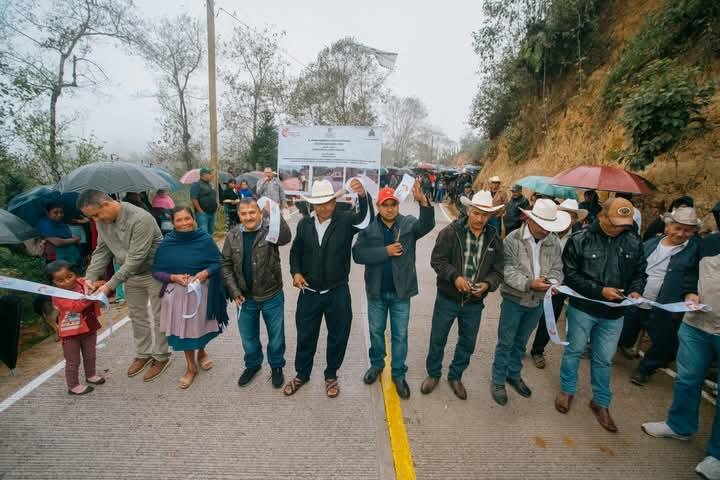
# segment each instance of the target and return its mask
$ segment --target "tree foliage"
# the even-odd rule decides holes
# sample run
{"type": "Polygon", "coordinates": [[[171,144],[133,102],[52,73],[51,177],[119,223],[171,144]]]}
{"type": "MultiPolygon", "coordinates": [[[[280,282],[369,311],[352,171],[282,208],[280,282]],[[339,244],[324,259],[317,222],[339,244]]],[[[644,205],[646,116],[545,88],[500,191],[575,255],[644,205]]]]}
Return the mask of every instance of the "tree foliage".
{"type": "Polygon", "coordinates": [[[261,112],[260,117],[257,134],[250,144],[249,155],[249,162],[254,165],[269,166],[276,170],[277,166],[278,130],[274,122],[274,116],[272,112],[266,109],[261,112]]]}
{"type": "Polygon", "coordinates": [[[300,124],[331,125],[373,125],[377,118],[376,109],[387,95],[385,84],[388,74],[377,62],[373,56],[360,48],[353,38],[346,37],[323,49],[318,55],[317,59],[306,68],[297,81],[290,96],[288,112],[293,121],[300,124]]]}
{"type": "Polygon", "coordinates": [[[425,105],[416,97],[404,97],[390,96],[384,106],[384,118],[386,126],[384,143],[392,153],[391,164],[401,166],[408,164],[411,148],[420,134],[423,123],[428,115],[425,105]]]}

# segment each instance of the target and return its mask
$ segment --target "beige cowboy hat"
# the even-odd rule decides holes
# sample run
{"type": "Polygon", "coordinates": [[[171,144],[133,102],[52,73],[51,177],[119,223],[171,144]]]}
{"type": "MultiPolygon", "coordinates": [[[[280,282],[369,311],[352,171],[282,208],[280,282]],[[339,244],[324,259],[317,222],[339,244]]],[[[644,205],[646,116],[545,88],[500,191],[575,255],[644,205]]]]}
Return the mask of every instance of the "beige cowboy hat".
{"type": "Polygon", "coordinates": [[[493,176],[489,178],[489,182],[492,183],[501,183],[501,180],[499,176],[493,176]]]}
{"type": "Polygon", "coordinates": [[[505,205],[493,206],[493,199],[491,194],[489,191],[481,190],[473,195],[472,199],[469,199],[463,195],[460,199],[462,204],[468,207],[474,207],[488,213],[492,213],[504,208],[505,205]]]}
{"type": "Polygon", "coordinates": [[[586,218],[588,214],[588,210],[579,208],[578,202],[574,199],[567,199],[558,205],[558,210],[575,213],[578,217],[578,219],[581,223],[586,218]]]}
{"type": "Polygon", "coordinates": [[[570,214],[565,211],[559,210],[558,206],[554,201],[547,199],[537,199],[532,210],[527,210],[521,209],[522,212],[526,214],[528,218],[532,220],[543,229],[550,232],[563,232],[570,226],[571,222],[570,214]]]}
{"type": "Polygon", "coordinates": [[[698,227],[702,226],[702,220],[698,219],[695,209],[691,207],[679,207],[668,213],[663,216],[663,219],[666,224],[672,223],[676,223],[698,227]]]}
{"type": "Polygon", "coordinates": [[[309,196],[300,195],[302,198],[309,203],[314,204],[323,204],[329,202],[337,197],[332,184],[329,180],[324,179],[315,181],[312,186],[311,191],[309,196]]]}

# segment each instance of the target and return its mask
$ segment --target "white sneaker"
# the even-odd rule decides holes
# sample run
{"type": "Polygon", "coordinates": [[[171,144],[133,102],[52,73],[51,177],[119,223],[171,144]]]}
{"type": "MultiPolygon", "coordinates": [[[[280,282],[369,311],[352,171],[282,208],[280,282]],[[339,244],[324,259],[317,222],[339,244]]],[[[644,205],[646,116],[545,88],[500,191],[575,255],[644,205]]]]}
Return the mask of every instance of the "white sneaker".
{"type": "Polygon", "coordinates": [[[661,438],[671,438],[681,440],[689,440],[689,436],[680,435],[676,433],[668,426],[666,422],[650,422],[642,424],[642,430],[647,434],[654,437],[661,438]]]}
{"type": "Polygon", "coordinates": [[[695,471],[699,475],[707,480],[720,480],[720,461],[716,458],[708,455],[705,459],[696,466],[695,471]]]}

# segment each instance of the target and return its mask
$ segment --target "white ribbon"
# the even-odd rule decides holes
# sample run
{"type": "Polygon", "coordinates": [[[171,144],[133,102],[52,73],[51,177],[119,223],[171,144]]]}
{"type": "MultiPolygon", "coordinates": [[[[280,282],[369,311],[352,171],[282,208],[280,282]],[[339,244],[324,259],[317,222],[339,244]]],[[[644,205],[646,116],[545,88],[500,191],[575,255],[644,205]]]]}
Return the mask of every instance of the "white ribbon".
{"type": "MultiPolygon", "coordinates": [[[[362,175],[363,176],[354,177],[347,180],[345,186],[345,190],[354,196],[355,194],[350,186],[351,181],[356,179],[362,183],[366,193],[376,198],[379,191],[379,187],[373,180],[366,176],[362,175]]],[[[364,230],[369,224],[371,220],[370,209],[368,205],[365,217],[361,223],[353,226],[360,230],[364,230]]],[[[369,201],[366,195],[366,201],[369,201]]]]}
{"type": "Polygon", "coordinates": [[[88,295],[77,292],[35,282],[0,275],[0,288],[37,294],[74,300],[88,300],[101,302],[107,314],[108,319],[109,335],[112,335],[112,317],[109,300],[105,294],[101,292],[93,295],[88,295]]]}
{"type": "Polygon", "coordinates": [[[556,344],[566,346],[568,342],[562,341],[558,334],[557,329],[556,321],[552,305],[552,290],[554,289],[563,294],[614,308],[621,307],[648,305],[654,307],[673,313],[679,313],[693,311],[697,311],[708,312],[712,310],[709,305],[701,304],[695,304],[687,302],[679,302],[666,304],[662,304],[642,297],[635,299],[627,297],[620,302],[611,302],[587,298],[567,286],[563,285],[548,289],[543,300],[543,307],[545,315],[546,327],[551,340],[556,344]]]}
{"type": "Polygon", "coordinates": [[[263,196],[257,200],[257,204],[261,211],[264,210],[266,204],[269,202],[270,207],[269,230],[265,240],[270,243],[276,244],[279,238],[280,224],[280,214],[281,214],[279,205],[271,199],[263,196]]]}
{"type": "Polygon", "coordinates": [[[195,293],[196,304],[194,312],[191,314],[187,314],[183,315],[183,318],[186,319],[192,318],[196,316],[199,310],[201,301],[201,284],[199,280],[195,280],[189,284],[188,283],[187,290],[187,294],[195,293]]]}
{"type": "Polygon", "coordinates": [[[395,196],[398,200],[399,203],[403,202],[413,189],[415,182],[415,178],[407,174],[404,174],[402,180],[398,185],[395,190],[395,196]]]}

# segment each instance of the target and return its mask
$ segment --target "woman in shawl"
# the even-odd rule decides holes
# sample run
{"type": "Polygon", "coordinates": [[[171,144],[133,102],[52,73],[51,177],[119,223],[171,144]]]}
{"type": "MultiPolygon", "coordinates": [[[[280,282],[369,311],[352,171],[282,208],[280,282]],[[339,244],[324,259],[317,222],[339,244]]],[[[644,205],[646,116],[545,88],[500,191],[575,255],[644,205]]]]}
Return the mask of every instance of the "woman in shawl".
{"type": "Polygon", "coordinates": [[[174,230],[167,234],[156,253],[152,271],[155,278],[164,284],[161,292],[162,302],[160,330],[167,335],[169,345],[176,351],[184,351],[188,370],[180,380],[179,387],[185,389],[191,385],[198,371],[197,364],[204,370],[209,370],[214,364],[205,350],[206,345],[222,331],[222,325],[227,325],[228,319],[226,307],[227,303],[226,295],[220,270],[220,251],[210,236],[202,230],[196,228],[195,220],[189,207],[180,206],[173,209],[171,215],[174,230]],[[199,283],[199,296],[188,287],[199,283]]]}
{"type": "Polygon", "coordinates": [[[171,219],[171,212],[175,205],[173,199],[168,195],[167,190],[158,190],[152,201],[152,213],[158,222],[158,224],[163,234],[173,230],[171,219]]]}

